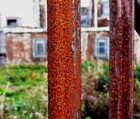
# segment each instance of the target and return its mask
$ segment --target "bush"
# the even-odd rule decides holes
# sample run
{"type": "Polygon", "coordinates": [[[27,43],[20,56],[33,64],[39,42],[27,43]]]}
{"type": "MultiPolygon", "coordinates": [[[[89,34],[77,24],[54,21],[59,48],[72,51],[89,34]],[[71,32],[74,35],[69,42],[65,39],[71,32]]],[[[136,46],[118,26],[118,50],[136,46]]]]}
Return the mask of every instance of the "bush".
{"type": "MultiPolygon", "coordinates": [[[[82,65],[87,67],[82,70],[82,105],[81,103],[82,117],[84,119],[88,118],[95,119],[108,119],[109,109],[109,103],[108,105],[109,99],[109,66],[108,62],[99,61],[95,62],[92,62],[92,65],[95,66],[91,68],[89,61],[87,62],[82,62],[82,65]]],[[[135,62],[134,69],[135,69],[134,74],[134,119],[140,119],[140,80],[140,64],[136,63],[135,62]]]]}
{"type": "Polygon", "coordinates": [[[108,73],[109,71],[108,64],[107,62],[99,61],[97,62],[88,63],[86,62],[82,62],[82,65],[85,66],[84,64],[86,64],[86,70],[82,70],[82,104],[81,103],[82,117],[84,119],[88,118],[91,119],[107,119],[108,117],[109,106],[108,105],[108,97],[109,99],[108,88],[109,82],[108,73]],[[93,65],[90,65],[91,64],[93,65]]]}
{"type": "MultiPolygon", "coordinates": [[[[9,66],[1,68],[0,77],[0,118],[5,119],[44,119],[46,116],[48,100],[48,94],[47,89],[48,83],[46,79],[47,79],[47,72],[46,74],[47,68],[44,66],[34,65],[28,66],[30,65],[20,65],[18,66],[9,66]]],[[[85,61],[87,62],[82,62],[81,66],[82,68],[82,97],[81,104],[82,118],[85,119],[108,119],[109,107],[108,103],[109,97],[109,69],[108,62],[102,61],[90,62],[92,61],[85,61]]],[[[140,119],[140,65],[136,63],[135,62],[134,83],[134,119],[140,119]]]]}
{"type": "Polygon", "coordinates": [[[47,72],[46,74],[47,69],[45,66],[33,65],[29,66],[29,65],[16,65],[12,66],[2,67],[0,70],[1,70],[0,75],[0,103],[0,118],[5,119],[42,119],[46,117],[47,107],[48,100],[47,87],[48,83],[47,82],[47,72]]]}

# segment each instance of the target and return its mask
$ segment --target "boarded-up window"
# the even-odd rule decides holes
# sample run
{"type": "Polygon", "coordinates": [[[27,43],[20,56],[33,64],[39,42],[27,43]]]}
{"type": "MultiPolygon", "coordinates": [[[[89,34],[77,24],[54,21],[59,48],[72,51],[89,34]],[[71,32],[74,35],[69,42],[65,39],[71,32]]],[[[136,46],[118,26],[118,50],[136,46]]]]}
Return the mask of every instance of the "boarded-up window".
{"type": "Polygon", "coordinates": [[[45,39],[41,38],[34,38],[33,41],[33,57],[46,57],[47,55],[47,39],[43,38],[45,39]]]}

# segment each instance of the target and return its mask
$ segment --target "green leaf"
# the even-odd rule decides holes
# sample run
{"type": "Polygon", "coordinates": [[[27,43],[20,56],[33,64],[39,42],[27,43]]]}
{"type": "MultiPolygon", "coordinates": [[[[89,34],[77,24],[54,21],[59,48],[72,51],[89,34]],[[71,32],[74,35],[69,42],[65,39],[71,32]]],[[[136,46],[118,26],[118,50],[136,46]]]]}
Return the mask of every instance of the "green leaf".
{"type": "Polygon", "coordinates": [[[0,94],[1,96],[4,92],[4,89],[0,88],[0,94]]]}

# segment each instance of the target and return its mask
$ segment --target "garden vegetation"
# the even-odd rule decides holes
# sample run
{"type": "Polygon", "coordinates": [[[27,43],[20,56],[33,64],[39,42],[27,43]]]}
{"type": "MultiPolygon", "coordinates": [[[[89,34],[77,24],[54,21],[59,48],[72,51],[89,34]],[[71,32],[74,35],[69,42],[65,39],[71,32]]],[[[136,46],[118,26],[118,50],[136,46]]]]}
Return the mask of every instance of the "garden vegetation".
{"type": "MultiPolygon", "coordinates": [[[[20,64],[22,65],[8,65],[5,67],[1,67],[0,70],[0,118],[5,119],[46,119],[48,107],[47,108],[48,102],[48,81],[47,66],[35,64],[36,65],[26,65],[20,64]]],[[[82,119],[108,119],[109,107],[109,67],[108,62],[102,61],[84,61],[86,62],[82,62],[81,67],[82,76],[81,77],[82,82],[81,84],[82,88],[81,99],[82,100],[81,105],[82,119]]],[[[134,68],[135,66],[134,79],[134,119],[140,119],[140,65],[136,63],[135,62],[134,68]]]]}

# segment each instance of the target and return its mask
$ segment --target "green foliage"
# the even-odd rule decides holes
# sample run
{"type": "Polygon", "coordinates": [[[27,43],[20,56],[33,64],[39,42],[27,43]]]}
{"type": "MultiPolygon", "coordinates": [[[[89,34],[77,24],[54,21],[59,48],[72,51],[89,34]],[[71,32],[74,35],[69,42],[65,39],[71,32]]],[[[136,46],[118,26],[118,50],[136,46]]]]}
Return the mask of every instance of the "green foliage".
{"type": "Polygon", "coordinates": [[[82,95],[84,95],[82,101],[81,108],[82,114],[82,118],[89,119],[103,119],[103,118],[107,119],[108,117],[108,112],[109,108],[108,105],[108,101],[109,95],[108,95],[109,75],[109,67],[108,62],[102,61],[94,61],[92,62],[88,61],[86,62],[82,62],[82,65],[88,67],[83,70],[82,71],[82,95]]]}
{"type": "Polygon", "coordinates": [[[4,93],[4,89],[0,88],[0,96],[4,93]]]}
{"type": "Polygon", "coordinates": [[[134,69],[135,67],[134,78],[137,79],[139,82],[140,80],[140,65],[136,63],[135,62],[134,69]]]}
{"type": "Polygon", "coordinates": [[[82,104],[81,107],[81,111],[84,112],[85,110],[85,104],[82,104]]]}
{"type": "Polygon", "coordinates": [[[46,66],[32,65],[16,65],[12,66],[2,67],[0,70],[1,70],[0,75],[0,103],[0,112],[3,112],[3,114],[0,118],[5,119],[44,119],[46,116],[48,99],[47,88],[48,83],[47,82],[47,70],[46,66]]]}
{"type": "Polygon", "coordinates": [[[88,117],[85,118],[87,119],[92,119],[92,118],[88,116],[88,117]]]}
{"type": "MultiPolygon", "coordinates": [[[[84,66],[84,69],[82,69],[82,95],[83,95],[81,107],[82,113],[82,118],[86,118],[85,119],[90,117],[92,119],[108,119],[109,107],[109,103],[108,105],[109,99],[109,66],[108,62],[98,61],[93,61],[92,63],[94,67],[93,70],[88,60],[87,62],[81,62],[83,63],[82,66],[84,66]]],[[[135,69],[134,74],[134,119],[140,119],[140,80],[140,64],[136,63],[135,62],[134,69],[135,69]]]]}
{"type": "Polygon", "coordinates": [[[94,63],[96,62],[87,61],[83,61],[85,62],[81,63],[81,68],[83,72],[87,71],[89,67],[92,71],[94,68],[97,64],[94,63]]]}
{"type": "MultiPolygon", "coordinates": [[[[12,65],[14,66],[9,66],[0,68],[0,102],[0,112],[2,112],[2,118],[0,114],[0,118],[5,119],[44,119],[46,116],[48,100],[48,92],[47,88],[48,84],[47,79],[47,70],[46,66],[32,65],[12,65]]],[[[109,66],[108,62],[102,61],[86,61],[81,63],[82,71],[82,99],[81,104],[82,118],[85,119],[108,119],[109,106],[108,102],[109,98],[109,66]]],[[[134,119],[139,119],[140,117],[140,82],[140,65],[136,63],[135,62],[134,83],[134,119]]]]}
{"type": "Polygon", "coordinates": [[[44,78],[45,77],[41,76],[47,72],[47,68],[44,66],[34,65],[28,66],[30,65],[18,65],[20,66],[15,65],[13,66],[8,66],[8,68],[1,68],[0,70],[2,70],[2,72],[0,74],[0,84],[4,84],[4,85],[8,82],[9,82],[13,85],[15,86],[19,86],[19,85],[23,84],[27,85],[25,84],[32,82],[31,85],[38,85],[42,84],[43,80],[44,82],[44,78]]]}

